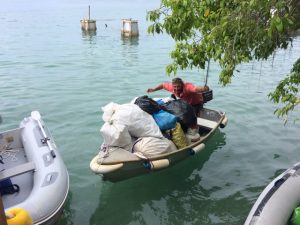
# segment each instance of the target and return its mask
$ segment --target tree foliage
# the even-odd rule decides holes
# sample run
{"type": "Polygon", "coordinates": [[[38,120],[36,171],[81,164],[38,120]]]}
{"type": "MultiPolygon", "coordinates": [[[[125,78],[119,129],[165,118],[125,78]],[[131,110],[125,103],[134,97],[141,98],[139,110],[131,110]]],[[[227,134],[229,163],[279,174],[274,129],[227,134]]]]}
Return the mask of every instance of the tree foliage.
{"type": "MultiPolygon", "coordinates": [[[[149,33],[158,33],[165,32],[171,36],[176,42],[176,47],[171,53],[172,63],[165,68],[168,74],[176,73],[178,69],[197,68],[204,69],[207,62],[211,59],[217,61],[221,67],[219,78],[220,83],[224,85],[230,83],[237,65],[252,60],[264,60],[274,53],[276,49],[281,48],[286,49],[292,41],[291,33],[299,28],[300,10],[299,0],[193,0],[161,0],[161,4],[160,8],[148,12],[147,17],[152,23],[148,28],[149,33]]],[[[283,91],[287,85],[295,87],[300,83],[294,83],[295,80],[292,75],[280,84],[279,84],[275,92],[269,97],[276,102],[285,100],[286,96],[282,95],[288,93],[294,96],[298,93],[298,89],[283,91]]],[[[287,110],[277,111],[279,116],[289,111],[287,110]]]]}
{"type": "MultiPolygon", "coordinates": [[[[283,103],[284,107],[276,109],[275,112],[279,117],[283,117],[287,116],[289,111],[293,110],[294,108],[300,104],[300,99],[298,95],[299,91],[300,83],[300,59],[298,59],[294,65],[289,75],[279,83],[274,92],[270,93],[269,96],[273,102],[278,103],[283,103]]],[[[285,121],[287,121],[287,118],[285,118],[285,121]]]]}

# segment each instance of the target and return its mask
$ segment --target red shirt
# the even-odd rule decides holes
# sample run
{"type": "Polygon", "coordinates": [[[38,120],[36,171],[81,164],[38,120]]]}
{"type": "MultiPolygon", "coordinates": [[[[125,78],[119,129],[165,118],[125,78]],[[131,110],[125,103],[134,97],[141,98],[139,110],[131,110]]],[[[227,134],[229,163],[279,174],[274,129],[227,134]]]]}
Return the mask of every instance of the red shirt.
{"type": "Polygon", "coordinates": [[[178,97],[182,99],[191,105],[203,104],[203,98],[202,94],[198,93],[196,90],[196,86],[191,83],[184,83],[183,90],[183,91],[179,96],[174,93],[174,89],[173,88],[172,83],[168,82],[167,83],[163,83],[163,89],[168,91],[174,94],[178,97]]]}

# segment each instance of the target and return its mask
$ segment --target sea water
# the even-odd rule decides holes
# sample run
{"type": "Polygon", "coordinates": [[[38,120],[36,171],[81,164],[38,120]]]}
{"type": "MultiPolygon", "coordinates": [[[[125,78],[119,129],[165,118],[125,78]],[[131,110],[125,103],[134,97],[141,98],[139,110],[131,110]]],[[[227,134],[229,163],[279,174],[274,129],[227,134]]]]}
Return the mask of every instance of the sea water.
{"type": "MultiPolygon", "coordinates": [[[[222,87],[218,81],[219,67],[211,61],[208,79],[208,85],[214,90],[214,98],[206,107],[225,111],[229,120],[228,127],[217,131],[206,144],[205,151],[167,170],[117,183],[104,182],[90,171],[89,166],[90,161],[97,153],[102,140],[99,130],[103,123],[101,108],[110,102],[125,103],[136,97],[147,94],[146,89],[171,79],[165,72],[165,66],[172,61],[168,55],[174,46],[174,41],[168,36],[147,34],[146,11],[159,7],[159,1],[133,0],[92,1],[82,0],[25,1],[11,0],[1,2],[0,13],[0,112],[2,119],[0,126],[1,132],[18,126],[20,121],[34,110],[39,110],[44,120],[51,131],[69,172],[70,178],[70,191],[63,216],[56,225],[80,225],[145,224],[149,225],[184,224],[211,224],[238,225],[243,224],[255,200],[266,185],[280,173],[300,160],[299,149],[299,139],[300,123],[293,124],[291,120],[286,126],[273,113],[276,107],[266,96],[290,70],[292,65],[299,56],[300,46],[300,38],[295,38],[292,48],[277,51],[269,60],[261,62],[252,62],[239,66],[230,86],[222,87]],[[127,39],[121,38],[121,20],[129,18],[138,20],[139,38],[127,39]],[[91,19],[95,19],[98,28],[95,34],[84,34],[80,28],[80,20],[88,17],[88,5],[91,5],[91,19]]],[[[179,71],[178,75],[184,79],[199,85],[204,85],[206,71],[179,71]]],[[[169,96],[165,91],[150,93],[150,97],[169,96]]],[[[295,109],[293,116],[299,116],[299,109],[295,109]]]]}

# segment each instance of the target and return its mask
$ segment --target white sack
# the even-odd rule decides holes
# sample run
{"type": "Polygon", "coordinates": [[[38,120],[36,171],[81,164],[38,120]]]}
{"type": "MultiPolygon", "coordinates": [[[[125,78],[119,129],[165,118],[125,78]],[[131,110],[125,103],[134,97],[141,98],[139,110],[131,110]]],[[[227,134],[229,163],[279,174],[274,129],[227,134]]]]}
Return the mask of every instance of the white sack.
{"type": "Polygon", "coordinates": [[[110,103],[101,108],[103,112],[103,114],[102,118],[104,122],[108,122],[110,121],[112,116],[117,110],[119,106],[120,105],[112,102],[110,102],[110,103]]]}
{"type": "Polygon", "coordinates": [[[103,126],[101,127],[100,132],[103,138],[103,141],[106,145],[111,146],[117,146],[122,147],[127,149],[131,147],[131,137],[126,126],[122,125],[123,124],[105,122],[103,126]]]}
{"type": "Polygon", "coordinates": [[[157,137],[162,138],[163,136],[158,126],[152,116],[146,112],[141,109],[140,108],[140,107],[135,104],[123,104],[118,106],[118,108],[113,115],[112,114],[111,120],[115,123],[121,124],[127,127],[129,132],[131,136],[136,137],[157,137]]]}
{"type": "Polygon", "coordinates": [[[173,142],[165,138],[145,137],[141,138],[139,138],[136,142],[133,147],[133,153],[140,157],[142,156],[140,155],[147,157],[157,156],[157,155],[171,152],[177,150],[177,149],[173,142]]]}

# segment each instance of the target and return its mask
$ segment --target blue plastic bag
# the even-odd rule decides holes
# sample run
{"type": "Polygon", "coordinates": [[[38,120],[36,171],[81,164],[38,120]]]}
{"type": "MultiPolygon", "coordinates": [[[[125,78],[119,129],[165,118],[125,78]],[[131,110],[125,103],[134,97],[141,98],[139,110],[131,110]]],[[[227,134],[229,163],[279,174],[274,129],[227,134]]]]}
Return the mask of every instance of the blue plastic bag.
{"type": "Polygon", "coordinates": [[[177,117],[174,115],[170,113],[163,110],[161,110],[156,113],[152,114],[153,117],[159,127],[161,131],[163,131],[175,128],[177,120],[177,117]]]}

